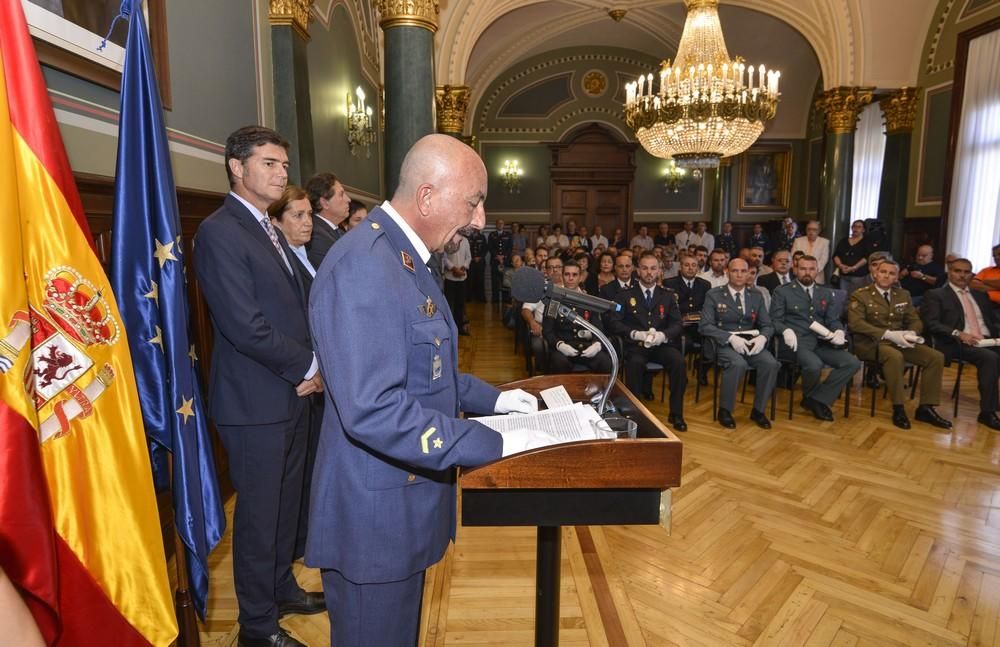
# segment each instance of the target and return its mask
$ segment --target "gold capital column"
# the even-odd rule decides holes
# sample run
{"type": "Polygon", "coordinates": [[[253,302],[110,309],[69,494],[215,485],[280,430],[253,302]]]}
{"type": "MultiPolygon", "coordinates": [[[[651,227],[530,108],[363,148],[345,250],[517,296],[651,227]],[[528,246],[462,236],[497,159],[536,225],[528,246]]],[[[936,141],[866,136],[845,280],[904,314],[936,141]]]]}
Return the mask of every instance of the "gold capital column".
{"type": "Polygon", "coordinates": [[[310,13],[314,0],[269,0],[269,18],[271,26],[273,83],[275,110],[275,127],[290,143],[289,155],[291,164],[289,181],[301,184],[315,173],[315,150],[311,110],[308,63],[306,48],[309,41],[308,25],[310,13]]]}
{"type": "Polygon", "coordinates": [[[886,144],[881,178],[878,211],[878,218],[888,226],[891,240],[891,251],[896,258],[902,258],[909,170],[912,137],[917,107],[921,93],[921,88],[902,87],[882,97],[879,102],[885,124],[886,144]]]}
{"type": "Polygon", "coordinates": [[[418,139],[434,131],[433,114],[435,95],[433,71],[433,38],[438,26],[439,4],[436,0],[374,0],[380,16],[380,26],[384,32],[385,88],[385,194],[392,196],[398,184],[400,167],[405,154],[418,139]]]}
{"type": "Polygon", "coordinates": [[[821,211],[824,236],[830,239],[833,246],[849,233],[851,219],[874,217],[876,214],[851,214],[851,202],[854,141],[854,135],[861,110],[872,101],[874,87],[839,87],[824,92],[816,102],[816,106],[824,113],[826,126],[825,143],[826,152],[822,176],[821,211]]]}
{"type": "Polygon", "coordinates": [[[458,86],[446,85],[437,87],[435,93],[435,101],[437,113],[437,132],[446,134],[461,139],[471,91],[470,87],[462,85],[458,86]]]}

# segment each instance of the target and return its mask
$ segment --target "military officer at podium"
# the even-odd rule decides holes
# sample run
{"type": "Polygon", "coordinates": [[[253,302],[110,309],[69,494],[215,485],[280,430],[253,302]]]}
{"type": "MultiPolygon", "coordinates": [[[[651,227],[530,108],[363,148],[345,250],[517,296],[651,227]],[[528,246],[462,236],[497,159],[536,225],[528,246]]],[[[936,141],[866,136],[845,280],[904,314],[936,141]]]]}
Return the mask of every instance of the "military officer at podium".
{"type": "Polygon", "coordinates": [[[909,429],[911,425],[904,408],[905,399],[903,381],[904,363],[909,362],[922,368],[920,379],[920,403],[915,412],[916,419],[941,428],[952,428],[952,423],[939,415],[934,408],[940,401],[943,366],[943,354],[924,344],[921,335],[923,325],[907,291],[896,286],[900,265],[894,260],[888,258],[881,261],[873,276],[873,284],[852,292],[848,309],[848,327],[853,334],[855,351],[859,358],[866,361],[876,361],[876,354],[886,381],[893,406],[892,424],[903,429],[909,429]]]}
{"type": "Polygon", "coordinates": [[[644,252],[638,261],[638,281],[630,289],[619,292],[614,299],[622,306],[622,311],[606,316],[608,332],[621,337],[624,345],[625,381],[628,388],[634,392],[651,396],[651,385],[644,385],[646,362],[654,362],[662,365],[670,383],[670,405],[668,421],[677,431],[687,431],[687,426],[683,416],[683,406],[686,383],[686,370],[683,356],[680,351],[683,328],[676,296],[671,291],[659,286],[660,263],[653,252],[644,252]]]}
{"type": "Polygon", "coordinates": [[[846,337],[833,290],[817,283],[818,263],[815,257],[804,255],[799,260],[794,270],[795,280],[779,286],[774,290],[770,315],[777,334],[781,336],[785,348],[794,354],[802,374],[803,407],[810,411],[816,419],[827,421],[834,420],[830,406],[853,377],[861,365],[860,361],[846,350],[846,337]],[[814,323],[822,326],[831,334],[822,336],[810,328],[814,323]],[[824,365],[833,369],[824,381],[819,382],[824,365]]]}
{"type": "Polygon", "coordinates": [[[715,340],[716,362],[723,370],[718,421],[724,427],[735,428],[735,421],[732,415],[737,390],[746,371],[752,367],[756,372],[755,396],[750,418],[759,427],[768,429],[772,426],[764,411],[775,385],[779,364],[766,347],[774,331],[761,293],[748,285],[748,263],[740,258],[734,258],[728,264],[729,284],[710,289],[707,294],[699,323],[699,331],[703,338],[715,340]]]}
{"type": "MultiPolygon", "coordinates": [[[[553,317],[546,316],[543,323],[543,336],[549,348],[549,368],[551,373],[571,373],[577,365],[591,372],[610,373],[613,365],[609,354],[591,332],[579,326],[560,314],[553,317]]],[[[581,269],[575,260],[571,259],[564,262],[563,269],[563,286],[566,290],[584,292],[579,286],[581,279],[581,269]]],[[[578,315],[603,331],[600,314],[578,306],[574,306],[570,308],[578,315]]]]}

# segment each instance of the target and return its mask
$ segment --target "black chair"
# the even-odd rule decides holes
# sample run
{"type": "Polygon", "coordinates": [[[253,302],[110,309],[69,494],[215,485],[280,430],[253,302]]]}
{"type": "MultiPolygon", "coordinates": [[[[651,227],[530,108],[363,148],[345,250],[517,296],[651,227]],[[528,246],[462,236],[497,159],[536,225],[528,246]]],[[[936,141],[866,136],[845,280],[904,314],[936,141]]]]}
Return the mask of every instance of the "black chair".
{"type": "MultiPolygon", "coordinates": [[[[867,385],[871,390],[870,417],[874,417],[875,413],[877,393],[880,386],[883,387],[883,398],[887,396],[888,388],[887,383],[883,384],[885,379],[880,360],[880,343],[875,339],[875,360],[865,360],[860,358],[862,362],[863,385],[867,385]]],[[[911,401],[915,396],[921,371],[919,367],[909,362],[904,363],[904,373],[907,377],[911,401]]]]}
{"type": "MultiPolygon", "coordinates": [[[[715,358],[718,342],[709,337],[703,337],[701,353],[697,368],[700,370],[703,366],[712,368],[712,418],[714,422],[717,418],[718,412],[719,367],[715,358]]],[[[750,376],[756,370],[750,366],[744,376],[741,394],[740,402],[744,404],[747,384],[750,376]]],[[[776,417],[776,392],[772,391],[770,402],[771,406],[770,416],[772,420],[776,417]]],[[[695,402],[699,402],[701,385],[699,380],[696,390],[695,402]]]]}
{"type": "MultiPolygon", "coordinates": [[[[655,374],[660,373],[662,374],[660,401],[661,403],[665,401],[665,394],[667,379],[665,370],[665,366],[659,363],[648,361],[645,365],[645,373],[653,373],[655,378],[655,374]]],[[[614,345],[619,358],[619,375],[624,380],[625,357],[624,352],[624,340],[619,336],[610,336],[609,339],[614,345]]],[[[643,394],[636,394],[635,395],[640,396],[643,394]]]]}
{"type": "MultiPolygon", "coordinates": [[[[959,397],[962,376],[965,367],[968,361],[963,358],[963,343],[957,343],[956,348],[957,352],[950,356],[946,355],[945,367],[949,366],[953,363],[957,365],[956,379],[952,390],[953,410],[953,417],[958,417],[959,397]]],[[[937,346],[935,338],[932,336],[930,340],[931,347],[939,350],[937,346]]]]}
{"type": "MultiPolygon", "coordinates": [[[[795,393],[795,386],[801,376],[801,370],[796,355],[784,342],[779,336],[775,334],[774,338],[776,347],[774,355],[781,366],[779,374],[779,385],[783,380],[785,387],[789,392],[788,407],[788,419],[793,420],[795,393]]],[[[850,403],[850,391],[853,379],[845,385],[839,397],[844,397],[844,417],[849,419],[850,403]]],[[[848,343],[847,351],[853,354],[853,345],[850,335],[847,335],[848,343]]]]}

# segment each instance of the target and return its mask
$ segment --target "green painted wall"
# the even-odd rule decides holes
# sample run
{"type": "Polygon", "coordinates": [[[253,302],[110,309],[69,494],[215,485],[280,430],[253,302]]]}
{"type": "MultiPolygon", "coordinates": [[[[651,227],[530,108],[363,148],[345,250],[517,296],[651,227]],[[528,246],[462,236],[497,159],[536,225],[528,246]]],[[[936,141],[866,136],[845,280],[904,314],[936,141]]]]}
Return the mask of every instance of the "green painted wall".
{"type": "Polygon", "coordinates": [[[547,222],[550,209],[550,168],[552,156],[548,147],[544,143],[524,144],[498,142],[500,143],[481,143],[480,154],[486,166],[489,180],[486,207],[488,214],[517,214],[525,221],[547,222]],[[515,193],[508,192],[504,187],[501,172],[504,162],[509,159],[517,159],[524,172],[519,184],[519,191],[515,193]]]}

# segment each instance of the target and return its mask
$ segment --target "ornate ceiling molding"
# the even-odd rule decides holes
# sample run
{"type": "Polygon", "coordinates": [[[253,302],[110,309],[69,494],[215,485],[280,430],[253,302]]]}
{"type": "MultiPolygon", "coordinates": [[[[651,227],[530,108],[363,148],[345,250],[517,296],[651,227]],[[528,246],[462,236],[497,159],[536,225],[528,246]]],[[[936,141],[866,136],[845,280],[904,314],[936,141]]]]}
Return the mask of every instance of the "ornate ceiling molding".
{"type": "Polygon", "coordinates": [[[374,14],[375,9],[368,0],[314,0],[312,14],[313,20],[325,29],[329,29],[333,12],[338,5],[344,6],[356,28],[356,35],[363,58],[363,62],[368,66],[369,80],[377,85],[381,69],[379,31],[374,14]]]}
{"type": "Polygon", "coordinates": [[[400,26],[413,26],[427,29],[432,32],[437,32],[440,9],[438,0],[374,0],[378,9],[380,26],[384,29],[400,26]]]}
{"type": "Polygon", "coordinates": [[[311,8],[314,0],[269,0],[269,18],[272,25],[290,25],[304,40],[309,41],[308,25],[311,8]]]}
{"type": "Polygon", "coordinates": [[[892,134],[909,133],[913,131],[915,121],[918,102],[921,92],[921,88],[904,87],[890,93],[879,100],[880,107],[883,114],[886,130],[886,134],[892,134]]]}

